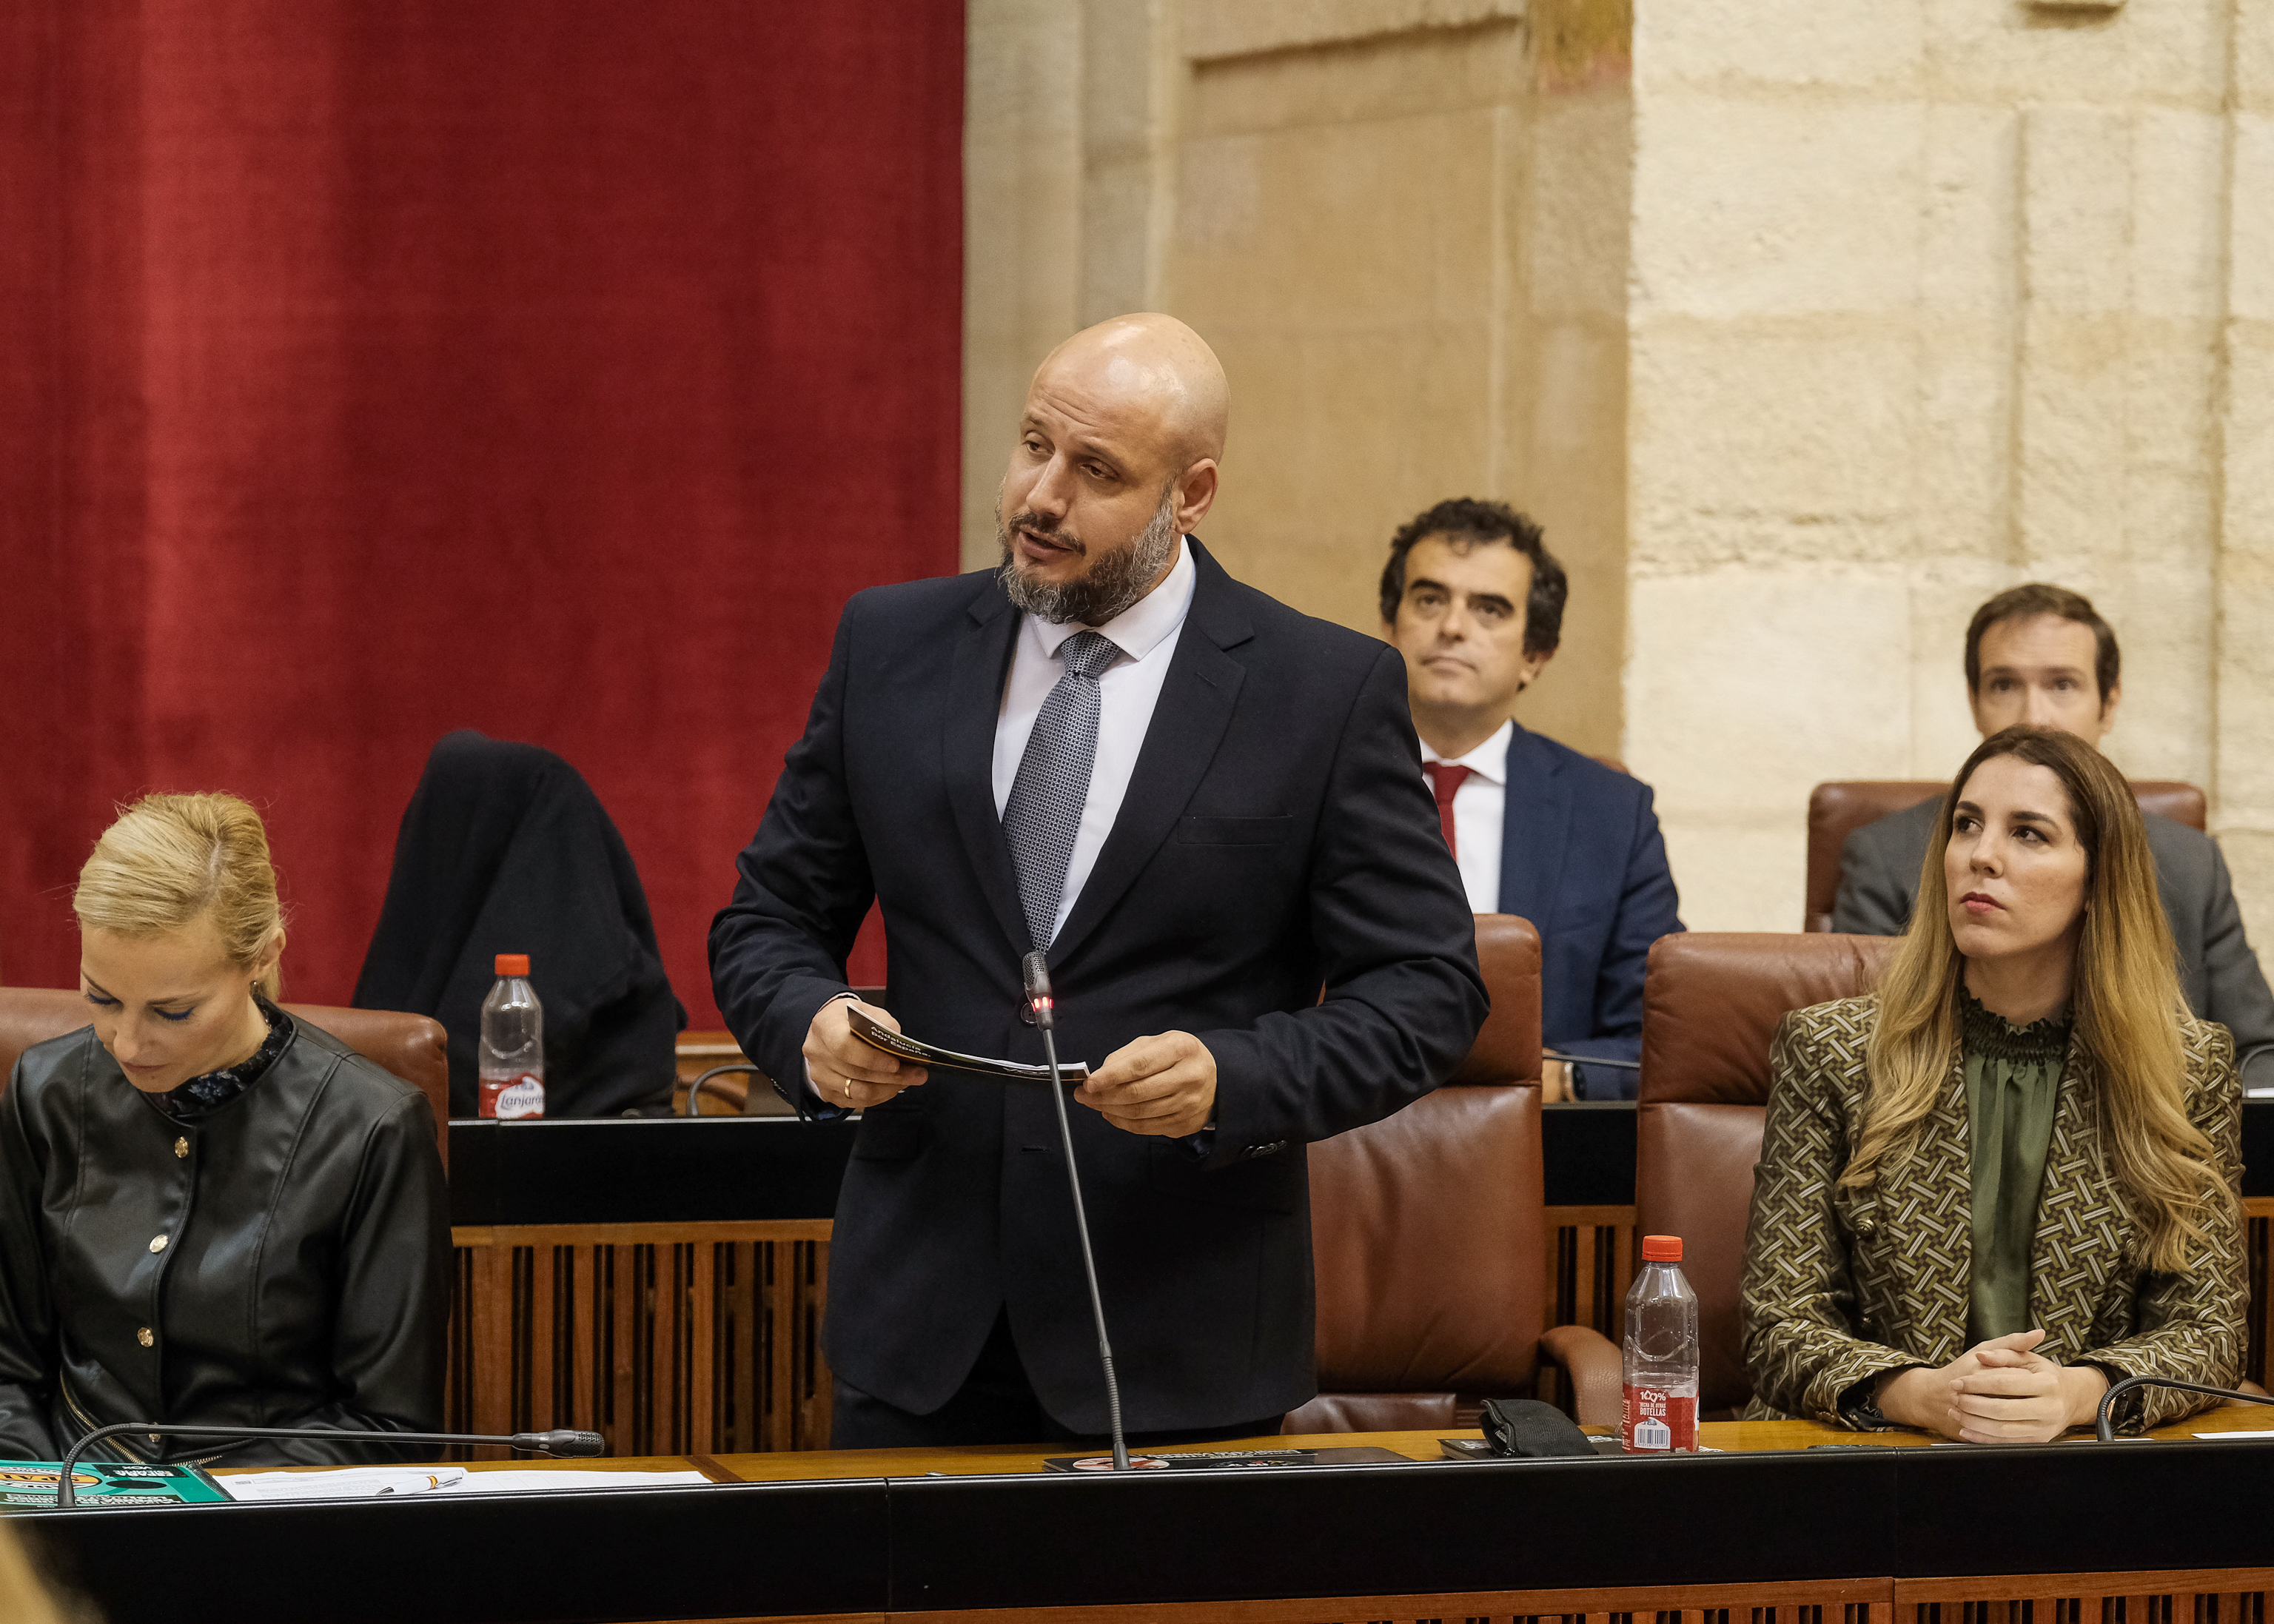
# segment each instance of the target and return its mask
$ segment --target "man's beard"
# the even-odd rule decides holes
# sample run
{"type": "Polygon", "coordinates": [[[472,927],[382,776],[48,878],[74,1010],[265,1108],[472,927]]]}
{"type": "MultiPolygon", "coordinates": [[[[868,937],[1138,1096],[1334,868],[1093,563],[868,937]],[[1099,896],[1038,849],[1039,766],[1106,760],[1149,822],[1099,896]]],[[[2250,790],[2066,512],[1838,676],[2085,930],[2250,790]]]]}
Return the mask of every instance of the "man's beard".
{"type": "Polygon", "coordinates": [[[1011,538],[1013,530],[1022,526],[1088,553],[1076,537],[1058,535],[1031,513],[1020,513],[1006,523],[998,521],[1001,556],[1000,579],[1013,606],[1053,624],[1103,625],[1137,603],[1172,561],[1182,536],[1175,519],[1175,485],[1171,484],[1148,524],[1127,545],[1096,555],[1084,575],[1058,585],[1035,580],[1021,573],[1011,538]]]}

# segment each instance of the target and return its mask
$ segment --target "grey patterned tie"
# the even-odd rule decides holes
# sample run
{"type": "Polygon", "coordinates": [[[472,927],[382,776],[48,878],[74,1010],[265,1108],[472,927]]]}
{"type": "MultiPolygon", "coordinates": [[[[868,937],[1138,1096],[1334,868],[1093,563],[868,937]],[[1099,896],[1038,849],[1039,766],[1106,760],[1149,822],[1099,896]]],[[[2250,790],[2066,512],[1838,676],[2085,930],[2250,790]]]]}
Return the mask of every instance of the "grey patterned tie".
{"type": "Polygon", "coordinates": [[[1039,710],[1002,814],[1033,946],[1047,950],[1055,934],[1057,917],[1088,796],[1097,741],[1102,705],[1099,678],[1122,651],[1102,634],[1084,630],[1066,639],[1059,649],[1065,673],[1051,688],[1039,710]]]}

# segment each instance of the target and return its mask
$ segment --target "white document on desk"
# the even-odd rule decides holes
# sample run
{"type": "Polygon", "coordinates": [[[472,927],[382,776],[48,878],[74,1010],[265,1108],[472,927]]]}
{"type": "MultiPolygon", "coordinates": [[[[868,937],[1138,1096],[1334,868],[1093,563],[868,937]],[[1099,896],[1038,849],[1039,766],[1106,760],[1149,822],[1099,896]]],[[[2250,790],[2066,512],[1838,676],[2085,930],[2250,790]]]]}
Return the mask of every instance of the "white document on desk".
{"type": "Polygon", "coordinates": [[[310,1470],[213,1472],[214,1479],[237,1500],[253,1502],[369,1498],[434,1494],[459,1495],[601,1489],[613,1490],[706,1485],[712,1481],[698,1471],[621,1471],[584,1469],[469,1470],[460,1468],[369,1468],[310,1470]]]}

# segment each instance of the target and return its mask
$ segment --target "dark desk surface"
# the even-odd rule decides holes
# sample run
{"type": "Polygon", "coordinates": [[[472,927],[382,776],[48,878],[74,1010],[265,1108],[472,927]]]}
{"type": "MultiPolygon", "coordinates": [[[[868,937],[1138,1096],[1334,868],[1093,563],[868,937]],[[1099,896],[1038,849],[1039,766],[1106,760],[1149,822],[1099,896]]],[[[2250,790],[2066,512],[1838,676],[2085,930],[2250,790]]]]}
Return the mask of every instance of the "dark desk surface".
{"type": "MultiPolygon", "coordinates": [[[[830,1218],[856,1127],[851,1121],[810,1124],[789,1116],[561,1120],[531,1123],[456,1122],[450,1126],[452,1222],[462,1226],[830,1218]]],[[[1555,1207],[1624,1207],[1634,1200],[1635,1107],[1627,1101],[1547,1105],[1542,1114],[1546,1202],[1555,1207]]],[[[2245,1101],[2243,1116],[2244,1196],[2274,1197],[2274,1100],[2245,1101]]]]}
{"type": "MultiPolygon", "coordinates": [[[[1895,1447],[1810,1449],[1860,1439],[1804,1423],[1709,1425],[1701,1440],[1727,1453],[1668,1460],[1579,1460],[1075,1477],[1039,1472],[1034,1448],[695,1457],[721,1487],[18,1514],[14,1524],[46,1547],[113,1620],[535,1624],[537,1620],[741,1618],[928,1609],[1204,1604],[1213,1599],[1532,1590],[1886,1577],[2240,1568],[2267,1559],[2263,1488],[2274,1467],[2274,1441],[2097,1445],[2084,1440],[2029,1448],[1922,1447],[1909,1434],[1879,1435],[1895,1447]],[[2038,1507],[2019,1525],[1990,1507],[2038,1507]]],[[[1436,1454],[1434,1433],[1262,1441],[1384,1445],[1423,1461],[1436,1454]]],[[[2265,1425],[2261,1415],[2234,1409],[2166,1428],[2167,1439],[2265,1425]]],[[[685,1461],[622,1460],[622,1469],[684,1466],[685,1461]]]]}

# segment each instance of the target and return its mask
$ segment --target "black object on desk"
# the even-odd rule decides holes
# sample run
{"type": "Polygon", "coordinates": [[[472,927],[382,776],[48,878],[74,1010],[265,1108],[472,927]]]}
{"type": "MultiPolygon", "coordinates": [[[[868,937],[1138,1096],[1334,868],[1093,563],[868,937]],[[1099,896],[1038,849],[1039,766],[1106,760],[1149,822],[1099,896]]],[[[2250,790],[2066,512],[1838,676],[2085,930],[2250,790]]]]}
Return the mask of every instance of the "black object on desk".
{"type": "Polygon", "coordinates": [[[281,1624],[321,1616],[329,1624],[504,1624],[976,1608],[1188,1605],[1251,1598],[1351,1597],[1751,1583],[1768,1593],[1783,1582],[2242,1568],[2263,1566],[2263,1484],[2274,1466],[2274,1441],[2237,1441],[2210,1449],[2186,1443],[1845,1450],[1369,1468],[881,1478],[652,1492],[585,1490],[488,1497],[117,1509],[97,1516],[26,1511],[10,1522],[47,1548],[109,1617],[281,1624]],[[2022,1541],[1983,1504],[2120,1505],[2122,1516],[2055,1519],[2022,1541]],[[1651,1537],[1536,1537],[1528,1530],[1649,1529],[1651,1537]],[[587,1553],[595,1560],[546,1560],[546,1553],[587,1553]],[[875,1538],[846,1540],[846,1527],[879,1530],[875,1538]]]}
{"type": "Polygon", "coordinates": [[[854,1118],[808,1124],[792,1116],[456,1122],[449,1126],[451,1222],[459,1226],[704,1222],[830,1218],[858,1127],[854,1118]]]}
{"type": "MultiPolygon", "coordinates": [[[[450,1126],[452,1222],[462,1226],[831,1218],[858,1124],[852,1118],[810,1124],[789,1116],[454,1122],[450,1126]]],[[[1541,1110],[1545,1202],[1551,1207],[1624,1207],[1634,1203],[1637,1107],[1626,1101],[1550,1103],[1541,1110]]],[[[2244,1197],[2274,1197],[2274,1100],[2243,1102],[2244,1197]]]]}

